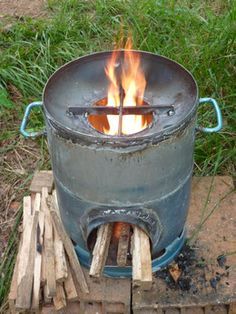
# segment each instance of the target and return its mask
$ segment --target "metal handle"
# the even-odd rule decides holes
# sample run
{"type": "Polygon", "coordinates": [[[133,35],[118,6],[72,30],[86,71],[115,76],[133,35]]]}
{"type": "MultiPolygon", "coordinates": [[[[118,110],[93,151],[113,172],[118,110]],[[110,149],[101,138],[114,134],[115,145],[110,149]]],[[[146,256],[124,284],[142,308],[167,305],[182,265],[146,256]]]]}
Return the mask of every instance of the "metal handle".
{"type": "Polygon", "coordinates": [[[31,103],[27,106],[25,111],[24,116],[21,123],[20,130],[21,134],[25,137],[36,137],[41,135],[45,135],[46,134],[46,130],[45,129],[40,131],[36,131],[30,132],[27,131],[26,128],[28,121],[31,110],[35,107],[42,107],[42,102],[40,101],[36,101],[38,102],[33,102],[31,103]]]}
{"type": "Polygon", "coordinates": [[[199,101],[199,105],[205,103],[209,103],[212,105],[213,105],[216,115],[217,121],[217,126],[211,128],[199,126],[197,124],[196,129],[207,133],[219,132],[218,131],[222,129],[223,124],[222,119],[222,114],[218,104],[216,100],[212,98],[200,98],[199,101]]]}

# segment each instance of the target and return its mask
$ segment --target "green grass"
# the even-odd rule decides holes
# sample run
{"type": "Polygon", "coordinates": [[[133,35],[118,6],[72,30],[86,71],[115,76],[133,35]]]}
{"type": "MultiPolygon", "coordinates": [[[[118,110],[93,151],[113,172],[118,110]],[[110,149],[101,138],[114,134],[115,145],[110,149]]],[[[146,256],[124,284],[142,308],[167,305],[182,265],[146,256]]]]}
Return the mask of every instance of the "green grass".
{"type": "MultiPolygon", "coordinates": [[[[59,66],[72,59],[89,53],[111,49],[119,38],[122,29],[125,35],[132,31],[134,42],[134,48],[154,52],[171,58],[179,62],[192,72],[198,83],[201,97],[214,97],[220,104],[224,119],[224,128],[219,134],[209,134],[197,133],[195,153],[195,174],[200,175],[227,174],[236,176],[236,148],[235,144],[236,126],[236,113],[235,109],[236,99],[235,83],[236,79],[235,49],[236,27],[236,1],[214,1],[186,0],[182,1],[106,0],[89,1],[81,0],[48,1],[48,17],[34,19],[29,17],[25,17],[18,20],[11,19],[12,26],[4,30],[4,22],[0,22],[0,81],[1,129],[0,140],[3,144],[3,153],[12,150],[20,139],[18,129],[25,105],[32,100],[40,100],[43,88],[48,78],[59,66]],[[9,99],[11,97],[10,84],[14,85],[21,95],[15,104],[9,99]]],[[[3,300],[9,285],[11,269],[4,259],[0,271],[4,273],[3,269],[8,270],[8,275],[3,276],[0,285],[0,301],[3,300]]],[[[208,126],[215,122],[212,110],[207,106],[203,106],[199,111],[199,123],[208,126]]],[[[47,149],[43,140],[38,140],[41,157],[40,167],[48,166],[47,149]]],[[[33,114],[31,121],[31,127],[42,127],[43,123],[42,117],[38,118],[38,114],[33,114]]]]}

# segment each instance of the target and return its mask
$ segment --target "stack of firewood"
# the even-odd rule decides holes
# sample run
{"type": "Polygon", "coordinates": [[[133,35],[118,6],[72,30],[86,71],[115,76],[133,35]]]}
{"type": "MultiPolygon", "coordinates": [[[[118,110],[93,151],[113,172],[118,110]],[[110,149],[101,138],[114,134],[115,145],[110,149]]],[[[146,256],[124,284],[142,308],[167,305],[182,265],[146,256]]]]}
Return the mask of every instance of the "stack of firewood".
{"type": "MultiPolygon", "coordinates": [[[[12,313],[20,312],[29,310],[36,313],[40,308],[41,304],[54,304],[56,310],[64,309],[69,301],[81,300],[79,294],[85,294],[89,293],[88,285],[73,246],[71,240],[66,233],[60,218],[57,201],[56,190],[52,191],[53,183],[52,171],[40,171],[35,174],[30,187],[31,196],[25,196],[23,200],[23,229],[21,237],[9,295],[9,304],[12,313]]],[[[129,249],[132,256],[132,268],[133,284],[141,286],[144,289],[150,289],[152,285],[152,272],[150,246],[149,237],[145,232],[136,226],[124,223],[118,223],[120,227],[118,242],[116,261],[118,266],[122,267],[127,266],[127,257],[129,249]]],[[[97,231],[95,244],[92,253],[92,261],[89,273],[90,277],[94,277],[97,279],[102,276],[103,270],[107,260],[110,244],[113,236],[115,223],[102,224],[97,231]]]]}
{"type": "Polygon", "coordinates": [[[34,193],[30,196],[25,196],[23,200],[23,230],[21,238],[12,280],[9,296],[9,303],[12,314],[18,311],[30,310],[37,311],[40,307],[40,303],[52,303],[53,301],[56,310],[63,309],[66,305],[67,301],[78,300],[78,292],[88,293],[88,288],[87,283],[70,239],[67,235],[60,220],[60,216],[58,212],[57,200],[55,191],[50,195],[48,192],[48,187],[42,187],[41,192],[34,193]]]}

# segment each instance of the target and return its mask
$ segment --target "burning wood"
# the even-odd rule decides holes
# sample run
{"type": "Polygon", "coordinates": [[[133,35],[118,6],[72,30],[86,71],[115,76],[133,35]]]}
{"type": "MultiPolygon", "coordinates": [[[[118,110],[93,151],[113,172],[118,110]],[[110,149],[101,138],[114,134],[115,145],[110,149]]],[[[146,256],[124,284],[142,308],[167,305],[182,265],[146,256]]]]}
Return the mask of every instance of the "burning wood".
{"type": "Polygon", "coordinates": [[[122,223],[121,225],[121,229],[118,246],[117,257],[117,265],[122,267],[126,266],[127,262],[127,256],[129,247],[130,237],[130,225],[126,223],[122,223]]]}
{"type": "MultiPolygon", "coordinates": [[[[130,224],[119,222],[120,223],[108,224],[103,225],[98,229],[96,242],[93,251],[93,258],[90,270],[90,276],[96,277],[100,277],[101,275],[107,259],[107,255],[112,237],[112,241],[113,243],[115,238],[118,245],[117,254],[116,258],[117,266],[123,267],[127,266],[127,255],[129,251],[131,238],[130,236],[131,226],[130,224]],[[112,232],[112,227],[113,229],[113,235],[112,232]]],[[[148,235],[142,230],[136,226],[132,226],[133,230],[132,243],[132,256],[133,278],[133,284],[141,286],[142,289],[147,290],[151,288],[152,284],[152,264],[150,248],[150,241],[148,235]]]]}

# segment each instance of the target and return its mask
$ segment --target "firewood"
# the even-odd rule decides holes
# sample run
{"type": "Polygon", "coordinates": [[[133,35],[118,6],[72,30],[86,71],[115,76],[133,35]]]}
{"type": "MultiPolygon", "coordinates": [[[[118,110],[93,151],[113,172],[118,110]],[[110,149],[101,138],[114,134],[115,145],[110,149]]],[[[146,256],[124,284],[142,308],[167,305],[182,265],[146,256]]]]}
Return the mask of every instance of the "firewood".
{"type": "Polygon", "coordinates": [[[70,267],[68,265],[68,261],[67,264],[68,274],[67,278],[64,283],[64,287],[66,295],[68,301],[73,301],[78,300],[78,295],[73,278],[71,272],[70,267]]]}
{"type": "MultiPolygon", "coordinates": [[[[65,252],[64,248],[63,243],[55,228],[54,229],[54,252],[55,256],[56,272],[56,281],[59,282],[64,282],[66,279],[68,275],[68,274],[65,252]]],[[[56,191],[55,190],[52,192],[52,196],[55,202],[56,206],[55,205],[55,210],[58,210],[58,216],[60,217],[57,199],[56,191]]],[[[52,202],[52,200],[48,202],[52,202]]],[[[52,205],[50,204],[49,204],[50,206],[52,205]]]]}
{"type": "Polygon", "coordinates": [[[113,225],[113,224],[109,223],[111,224],[104,224],[99,227],[97,233],[97,237],[95,245],[93,251],[93,256],[89,274],[92,277],[100,277],[102,273],[107,257],[112,233],[113,225]]]}
{"type": "Polygon", "coordinates": [[[135,226],[133,227],[132,246],[132,275],[133,283],[139,285],[142,279],[142,275],[141,254],[141,239],[139,230],[141,230],[137,227],[135,226]]]}
{"type": "Polygon", "coordinates": [[[31,308],[33,309],[37,309],[39,308],[40,294],[41,276],[42,260],[43,237],[44,229],[44,213],[41,208],[39,212],[39,219],[37,228],[36,233],[36,252],[34,270],[34,278],[33,289],[32,304],[31,308]]]}
{"type": "Polygon", "coordinates": [[[66,262],[65,252],[63,244],[56,230],[54,228],[54,247],[55,261],[56,279],[57,282],[64,282],[66,279],[68,275],[68,272],[66,262]]]}
{"type": "Polygon", "coordinates": [[[44,261],[46,266],[45,268],[45,272],[47,292],[48,297],[52,297],[56,295],[56,287],[55,266],[54,254],[53,233],[53,228],[49,211],[46,200],[48,196],[48,191],[46,187],[42,187],[42,211],[44,212],[45,218],[45,230],[44,235],[45,261],[44,261]]]}
{"type": "Polygon", "coordinates": [[[141,233],[141,264],[142,276],[141,285],[142,289],[147,290],[149,290],[152,286],[152,262],[151,255],[150,240],[148,236],[144,231],[140,229],[141,233]]]}
{"type": "Polygon", "coordinates": [[[16,310],[29,309],[31,305],[31,296],[33,281],[34,264],[35,254],[35,242],[36,228],[38,223],[38,219],[40,203],[40,195],[41,194],[37,193],[35,198],[33,215],[30,217],[29,213],[31,213],[31,205],[28,197],[26,201],[28,202],[24,201],[24,208],[25,214],[23,214],[24,219],[25,217],[22,239],[22,245],[19,253],[20,257],[18,267],[17,287],[16,310]]]}
{"type": "Polygon", "coordinates": [[[49,290],[47,286],[47,281],[43,287],[43,300],[45,304],[51,304],[52,302],[52,296],[51,298],[48,294],[49,290]]]}
{"type": "Polygon", "coordinates": [[[135,226],[133,229],[133,255],[132,259],[133,273],[133,281],[134,285],[139,285],[143,290],[147,290],[151,288],[152,284],[152,264],[150,248],[150,241],[148,236],[144,231],[139,228],[135,226]]]}
{"type": "Polygon", "coordinates": [[[45,187],[47,188],[49,193],[51,193],[53,185],[53,175],[52,171],[42,170],[40,171],[36,171],[31,182],[30,189],[31,192],[41,192],[43,187],[45,187]]]}
{"type": "Polygon", "coordinates": [[[130,225],[126,223],[122,223],[121,232],[118,245],[117,258],[117,265],[122,267],[125,266],[126,266],[127,260],[127,255],[129,246],[130,236],[130,225]]]}
{"type": "Polygon", "coordinates": [[[20,241],[18,252],[16,259],[15,266],[14,265],[14,270],[11,283],[10,289],[8,297],[9,307],[12,314],[15,314],[16,312],[15,307],[15,303],[17,296],[17,283],[18,271],[18,267],[20,256],[19,251],[20,253],[21,249],[22,241],[20,241]]]}
{"type": "Polygon", "coordinates": [[[53,196],[50,209],[50,211],[54,227],[59,235],[64,245],[65,250],[68,256],[69,261],[70,265],[74,272],[78,283],[82,292],[87,293],[89,293],[89,291],[87,283],[77,256],[75,252],[74,247],[63,226],[59,217],[58,213],[59,211],[57,207],[57,203],[55,199],[53,196]]]}
{"type": "Polygon", "coordinates": [[[29,220],[31,219],[32,215],[31,198],[31,196],[25,196],[23,199],[23,231],[26,226],[29,220]]]}
{"type": "Polygon", "coordinates": [[[56,311],[58,311],[64,308],[65,306],[66,308],[66,298],[63,286],[63,284],[59,283],[57,283],[56,288],[56,295],[57,296],[53,297],[53,301],[56,311]]]}
{"type": "Polygon", "coordinates": [[[43,244],[42,250],[42,254],[41,269],[41,285],[43,288],[46,283],[46,266],[45,251],[44,245],[43,244]]]}

